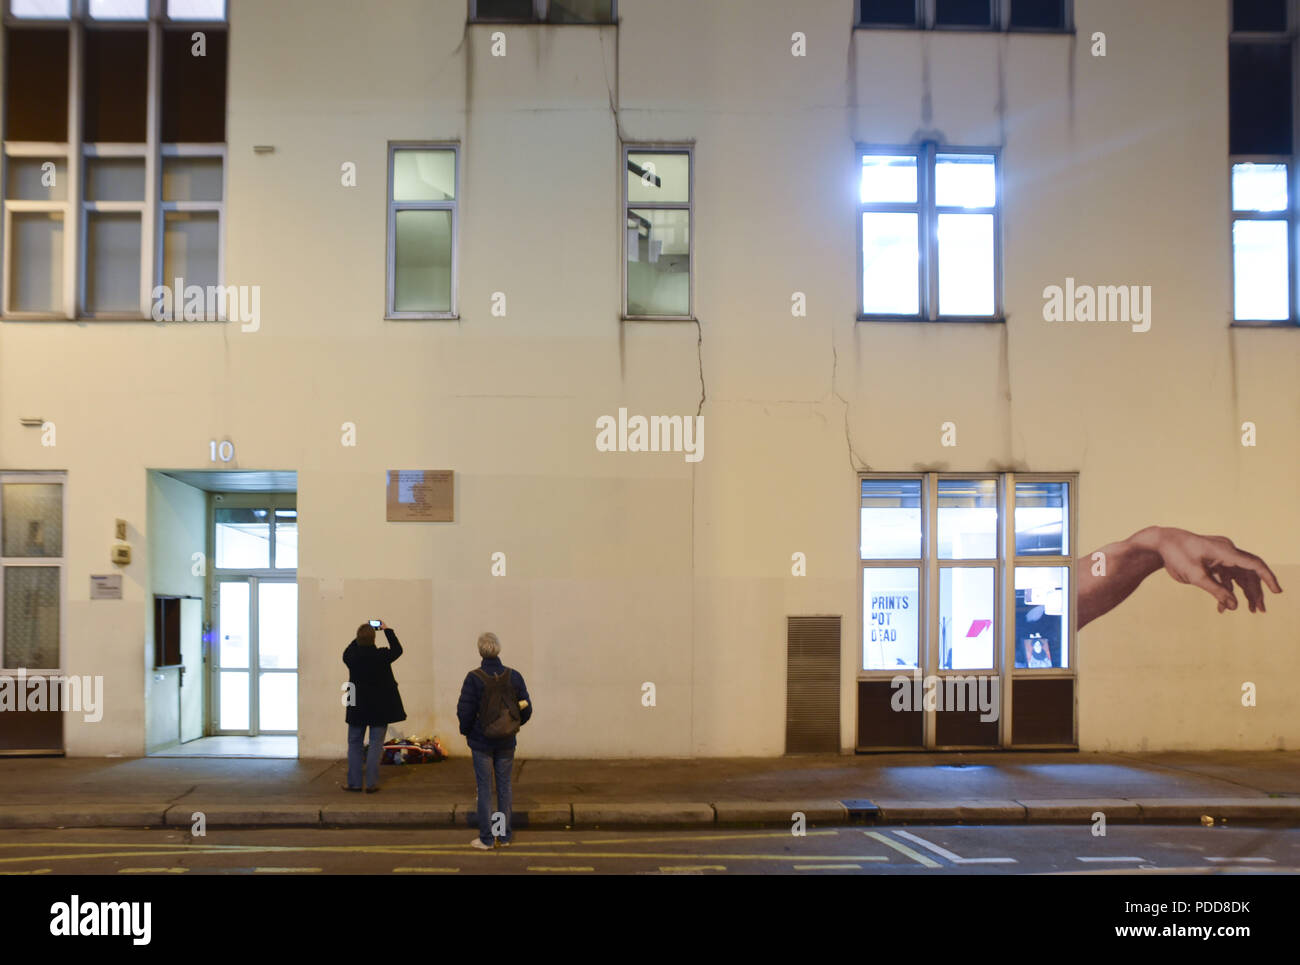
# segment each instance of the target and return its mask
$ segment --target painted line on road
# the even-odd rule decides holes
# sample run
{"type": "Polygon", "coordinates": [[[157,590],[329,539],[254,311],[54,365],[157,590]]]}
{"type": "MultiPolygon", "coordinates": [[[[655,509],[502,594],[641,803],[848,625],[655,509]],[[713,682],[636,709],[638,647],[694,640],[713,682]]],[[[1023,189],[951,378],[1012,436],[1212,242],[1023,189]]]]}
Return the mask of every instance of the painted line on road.
{"type": "Polygon", "coordinates": [[[935,868],[942,867],[939,863],[899,842],[893,840],[879,832],[871,831],[866,831],[865,834],[928,868],[935,868]]]}
{"type": "Polygon", "coordinates": [[[1087,863],[1114,862],[1143,863],[1147,863],[1147,859],[1141,857],[1131,856],[1076,856],[1076,860],[1087,863]]]}
{"type": "Polygon", "coordinates": [[[47,874],[51,873],[52,869],[44,868],[45,869],[40,869],[17,871],[0,871],[0,875],[26,875],[47,874]]]}
{"type": "Polygon", "coordinates": [[[592,872],[595,868],[588,866],[528,866],[527,870],[531,872],[592,872]]]}
{"type": "Polygon", "coordinates": [[[1273,859],[1266,857],[1205,857],[1205,860],[1211,862],[1234,863],[1275,863],[1273,859]]]}
{"type": "Polygon", "coordinates": [[[459,868],[453,867],[411,866],[409,867],[396,867],[392,869],[394,873],[454,873],[459,872],[459,868]]]}
{"type": "Polygon", "coordinates": [[[188,869],[177,867],[132,867],[117,870],[119,874],[177,874],[186,873],[188,869]]]}
{"type": "MultiPolygon", "coordinates": [[[[695,835],[683,835],[661,836],[658,832],[645,832],[644,837],[635,837],[585,840],[576,843],[592,845],[624,843],[634,843],[652,840],[656,842],[675,841],[756,840],[766,838],[791,838],[790,831],[695,835]]],[[[814,836],[837,835],[838,831],[830,830],[807,831],[804,836],[810,837],[814,836]]],[[[539,844],[555,844],[560,842],[534,842],[539,844]]],[[[535,843],[531,842],[516,842],[519,843],[535,843]]]]}
{"type": "Polygon", "coordinates": [[[254,873],[276,874],[320,873],[323,869],[316,867],[255,867],[252,869],[254,873]]]}
{"type": "Polygon", "coordinates": [[[895,829],[895,834],[905,838],[956,864],[999,864],[1018,863],[1015,858],[1005,857],[964,858],[952,852],[909,832],[895,829]]]}
{"type": "Polygon", "coordinates": [[[726,867],[722,865],[683,865],[679,866],[659,866],[660,872],[684,872],[707,871],[725,871],[726,867]]]}

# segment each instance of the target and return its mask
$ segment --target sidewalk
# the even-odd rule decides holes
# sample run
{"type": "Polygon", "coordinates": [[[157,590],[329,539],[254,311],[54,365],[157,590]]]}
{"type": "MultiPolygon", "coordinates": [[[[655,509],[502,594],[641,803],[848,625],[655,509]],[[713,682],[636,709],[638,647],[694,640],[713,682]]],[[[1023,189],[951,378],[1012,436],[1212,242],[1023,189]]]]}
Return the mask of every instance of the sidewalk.
{"type": "MultiPolygon", "coordinates": [[[[513,808],[517,827],[790,826],[793,812],[803,812],[809,824],[933,822],[937,823],[1090,822],[1098,810],[1112,823],[1197,823],[1206,815],[1218,822],[1300,825],[1300,752],[1176,752],[1152,754],[1032,753],[905,754],[771,758],[567,760],[516,758],[513,808]]],[[[345,761],[208,758],[0,758],[0,828],[191,826],[195,812],[204,812],[208,826],[445,826],[474,820],[474,785],[470,761],[462,754],[439,764],[381,767],[381,792],[370,795],[343,792],[345,761]]]]}

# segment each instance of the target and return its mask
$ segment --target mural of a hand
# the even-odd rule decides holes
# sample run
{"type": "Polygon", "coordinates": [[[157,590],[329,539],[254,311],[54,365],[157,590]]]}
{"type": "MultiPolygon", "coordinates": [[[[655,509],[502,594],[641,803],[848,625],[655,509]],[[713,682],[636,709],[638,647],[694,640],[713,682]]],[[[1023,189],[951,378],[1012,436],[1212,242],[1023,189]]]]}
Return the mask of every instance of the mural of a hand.
{"type": "Polygon", "coordinates": [[[1260,557],[1240,549],[1227,537],[1200,535],[1178,528],[1154,527],[1154,532],[1149,537],[1150,545],[1160,556],[1166,571],[1177,582],[1198,586],[1217,599],[1219,612],[1238,609],[1238,600],[1234,590],[1234,584],[1243,591],[1251,612],[1266,612],[1263,589],[1265,585],[1274,593],[1282,592],[1275,575],[1260,557]]]}

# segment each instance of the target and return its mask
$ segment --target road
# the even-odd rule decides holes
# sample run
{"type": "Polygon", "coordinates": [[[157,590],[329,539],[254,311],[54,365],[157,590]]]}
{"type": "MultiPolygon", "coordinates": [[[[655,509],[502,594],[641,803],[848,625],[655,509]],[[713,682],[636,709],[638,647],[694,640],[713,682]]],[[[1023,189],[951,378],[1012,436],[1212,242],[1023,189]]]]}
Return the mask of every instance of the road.
{"type": "Polygon", "coordinates": [[[413,875],[500,874],[540,876],[562,874],[903,874],[907,875],[1161,873],[1300,872],[1300,829],[1280,828],[1111,825],[1105,837],[1093,837],[1090,825],[908,826],[856,826],[810,828],[802,838],[783,830],[519,831],[512,846],[484,853],[470,847],[471,829],[211,829],[205,837],[193,838],[187,831],[132,829],[11,830],[0,832],[0,875],[408,874],[413,875]]]}

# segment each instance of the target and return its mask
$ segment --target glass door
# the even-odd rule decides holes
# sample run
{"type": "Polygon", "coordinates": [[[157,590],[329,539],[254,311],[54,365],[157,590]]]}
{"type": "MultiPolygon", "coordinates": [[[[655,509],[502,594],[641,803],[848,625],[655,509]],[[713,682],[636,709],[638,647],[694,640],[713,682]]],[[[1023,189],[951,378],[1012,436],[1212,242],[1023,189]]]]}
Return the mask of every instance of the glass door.
{"type": "Polygon", "coordinates": [[[225,735],[296,734],[297,726],[297,584],[284,578],[250,577],[224,577],[217,582],[217,644],[214,650],[214,732],[225,735]]]}

